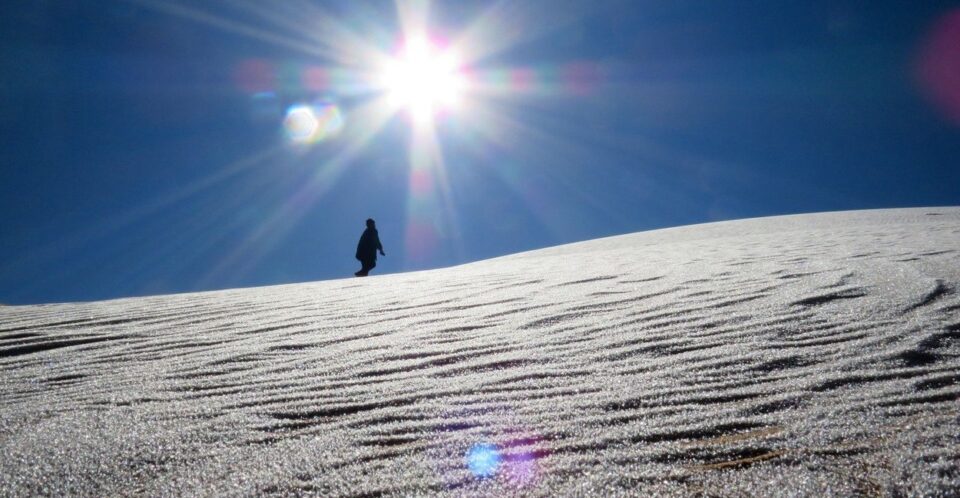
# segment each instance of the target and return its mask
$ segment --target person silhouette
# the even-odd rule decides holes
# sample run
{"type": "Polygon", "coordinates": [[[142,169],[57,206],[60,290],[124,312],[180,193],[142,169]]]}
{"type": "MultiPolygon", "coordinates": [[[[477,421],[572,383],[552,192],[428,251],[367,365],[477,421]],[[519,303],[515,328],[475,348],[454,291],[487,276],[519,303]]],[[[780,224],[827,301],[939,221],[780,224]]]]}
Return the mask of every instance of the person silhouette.
{"type": "Polygon", "coordinates": [[[367,276],[370,270],[376,266],[377,252],[381,255],[385,256],[373,219],[366,219],[366,228],[360,238],[357,248],[355,258],[361,262],[362,268],[354,274],[359,277],[367,276]]]}

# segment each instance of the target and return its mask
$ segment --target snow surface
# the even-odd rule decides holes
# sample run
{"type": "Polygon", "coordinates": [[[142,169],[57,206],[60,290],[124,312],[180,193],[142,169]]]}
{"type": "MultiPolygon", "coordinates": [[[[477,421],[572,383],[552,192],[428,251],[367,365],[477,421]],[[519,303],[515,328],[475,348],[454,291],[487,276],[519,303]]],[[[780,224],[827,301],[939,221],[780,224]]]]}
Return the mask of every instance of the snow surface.
{"type": "Polygon", "coordinates": [[[283,286],[83,303],[0,308],[0,495],[394,495],[801,495],[952,495],[960,484],[960,207],[816,214],[735,221],[646,232],[545,249],[441,270],[283,286]]]}

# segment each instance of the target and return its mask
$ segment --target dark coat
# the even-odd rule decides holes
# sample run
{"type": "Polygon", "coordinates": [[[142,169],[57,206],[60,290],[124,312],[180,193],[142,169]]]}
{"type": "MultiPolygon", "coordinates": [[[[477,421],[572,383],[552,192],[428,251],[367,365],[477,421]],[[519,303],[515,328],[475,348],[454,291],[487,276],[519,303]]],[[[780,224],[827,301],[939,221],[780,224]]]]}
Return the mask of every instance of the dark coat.
{"type": "Polygon", "coordinates": [[[356,254],[356,259],[362,261],[375,261],[377,258],[377,250],[382,251],[382,246],[378,236],[378,231],[374,228],[367,228],[363,233],[358,244],[356,254]]]}

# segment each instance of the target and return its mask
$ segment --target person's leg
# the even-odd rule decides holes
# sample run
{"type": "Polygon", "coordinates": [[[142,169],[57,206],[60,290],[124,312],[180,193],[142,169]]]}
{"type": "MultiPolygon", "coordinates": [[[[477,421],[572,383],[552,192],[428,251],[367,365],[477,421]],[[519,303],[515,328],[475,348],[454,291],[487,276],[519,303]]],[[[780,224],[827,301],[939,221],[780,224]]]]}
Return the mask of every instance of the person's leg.
{"type": "Polygon", "coordinates": [[[374,260],[362,260],[362,269],[355,273],[355,276],[367,276],[369,271],[375,267],[376,265],[374,260]]]}

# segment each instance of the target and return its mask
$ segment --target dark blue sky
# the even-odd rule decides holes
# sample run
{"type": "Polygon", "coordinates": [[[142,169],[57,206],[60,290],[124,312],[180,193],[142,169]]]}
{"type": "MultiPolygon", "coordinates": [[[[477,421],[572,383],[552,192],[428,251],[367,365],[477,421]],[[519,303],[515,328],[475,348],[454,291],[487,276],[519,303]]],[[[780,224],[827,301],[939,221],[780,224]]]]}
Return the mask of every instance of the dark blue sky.
{"type": "Polygon", "coordinates": [[[4,2],[0,17],[0,300],[8,304],[84,300],[342,278],[359,268],[352,255],[366,217],[376,217],[386,252],[374,274],[439,267],[574,241],[656,228],[727,219],[818,211],[960,204],[960,65],[957,2],[845,1],[573,1],[433,2],[429,23],[434,34],[453,40],[483,19],[482,37],[499,50],[469,64],[470,74],[500,91],[473,98],[474,106],[436,118],[435,131],[444,162],[420,177],[411,167],[409,120],[398,114],[363,143],[356,138],[373,129],[360,111],[377,93],[356,81],[364,67],[346,47],[353,38],[388,53],[401,31],[393,2],[289,2],[268,11],[229,6],[230,2],[80,1],[4,2]],[[309,146],[293,145],[283,133],[284,110],[295,104],[323,101],[343,114],[340,133],[309,146]]]}

